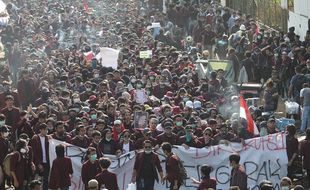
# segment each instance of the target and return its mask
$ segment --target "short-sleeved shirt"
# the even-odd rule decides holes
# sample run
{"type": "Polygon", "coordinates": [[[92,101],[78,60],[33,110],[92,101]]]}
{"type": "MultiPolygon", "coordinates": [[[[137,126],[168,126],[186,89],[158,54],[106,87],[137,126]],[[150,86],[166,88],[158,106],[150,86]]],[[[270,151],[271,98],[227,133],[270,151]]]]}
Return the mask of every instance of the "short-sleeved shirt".
{"type": "Polygon", "coordinates": [[[303,97],[303,106],[310,106],[310,88],[303,88],[300,92],[300,97],[303,97]]]}

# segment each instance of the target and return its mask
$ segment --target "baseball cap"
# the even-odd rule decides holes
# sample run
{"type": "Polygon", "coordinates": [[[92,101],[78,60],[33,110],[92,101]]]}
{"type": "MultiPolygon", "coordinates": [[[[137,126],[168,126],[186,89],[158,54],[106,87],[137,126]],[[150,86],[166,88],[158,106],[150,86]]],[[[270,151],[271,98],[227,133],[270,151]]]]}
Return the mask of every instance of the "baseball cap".
{"type": "Polygon", "coordinates": [[[192,108],[194,108],[193,102],[189,100],[189,101],[186,102],[185,107],[192,108]]]}
{"type": "Polygon", "coordinates": [[[114,121],[114,125],[119,125],[123,122],[122,121],[117,119],[117,120],[114,121]]]}

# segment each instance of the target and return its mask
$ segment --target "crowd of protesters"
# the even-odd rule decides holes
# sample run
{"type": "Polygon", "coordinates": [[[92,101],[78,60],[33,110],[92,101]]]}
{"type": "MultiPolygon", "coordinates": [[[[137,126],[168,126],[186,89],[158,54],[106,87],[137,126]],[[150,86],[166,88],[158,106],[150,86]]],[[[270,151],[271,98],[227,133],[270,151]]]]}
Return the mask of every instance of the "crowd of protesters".
{"type": "MultiPolygon", "coordinates": [[[[44,190],[48,188],[66,190],[71,185],[70,176],[73,172],[71,160],[64,156],[64,148],[61,144],[54,150],[49,150],[50,139],[55,139],[87,149],[87,155],[82,168],[82,179],[87,189],[102,187],[113,190],[118,189],[115,175],[107,170],[112,162],[103,155],[108,154],[119,156],[130,151],[144,149],[143,153],[138,154],[133,173],[132,181],[137,183],[138,189],[152,189],[155,180],[168,180],[171,184],[170,189],[179,189],[182,184],[177,172],[178,157],[171,152],[171,145],[180,145],[186,148],[192,147],[201,148],[208,146],[239,142],[256,136],[247,130],[247,122],[239,117],[239,100],[237,90],[228,95],[232,85],[224,76],[225,71],[221,69],[212,72],[209,77],[199,78],[195,63],[197,59],[225,59],[231,62],[235,74],[233,85],[238,81],[238,77],[244,69],[249,82],[259,83],[266,81],[263,98],[265,102],[263,108],[254,110],[252,115],[262,136],[279,132],[274,117],[264,119],[261,112],[277,110],[278,98],[291,99],[299,104],[303,111],[301,127],[287,126],[288,177],[293,176],[291,165],[300,154],[303,158],[303,166],[310,182],[310,92],[309,88],[310,64],[310,32],[301,40],[292,27],[286,32],[278,32],[260,27],[250,16],[221,7],[217,1],[168,1],[165,9],[160,1],[130,1],[97,0],[86,4],[76,0],[52,1],[27,1],[15,0],[8,4],[6,10],[10,17],[8,25],[1,28],[2,50],[5,54],[1,64],[0,93],[0,162],[3,169],[6,156],[11,153],[10,172],[2,178],[0,190],[12,184],[17,190],[29,189],[38,189],[42,185],[44,190]],[[105,67],[93,56],[100,52],[100,46],[120,49],[117,68],[105,67]],[[157,156],[152,150],[160,148],[163,142],[163,149],[167,156],[167,175],[164,175],[157,156]],[[151,50],[152,58],[140,58],[139,51],[151,50]],[[148,114],[141,124],[134,117],[137,112],[148,114]],[[306,133],[306,139],[298,143],[295,132],[306,133]],[[57,158],[50,164],[49,151],[56,151],[57,158]],[[152,28],[152,23],[160,23],[160,29],[152,28]],[[222,105],[229,113],[221,113],[222,105]]],[[[231,189],[247,189],[244,170],[239,164],[240,156],[232,155],[230,159],[232,170],[231,189]]],[[[216,181],[210,178],[211,167],[207,165],[201,167],[202,181],[193,179],[194,183],[199,184],[199,189],[216,188],[216,181]]],[[[282,189],[304,189],[300,185],[294,188],[290,177],[281,180],[282,189]]],[[[261,189],[272,189],[272,182],[264,181],[261,185],[261,189]]]]}

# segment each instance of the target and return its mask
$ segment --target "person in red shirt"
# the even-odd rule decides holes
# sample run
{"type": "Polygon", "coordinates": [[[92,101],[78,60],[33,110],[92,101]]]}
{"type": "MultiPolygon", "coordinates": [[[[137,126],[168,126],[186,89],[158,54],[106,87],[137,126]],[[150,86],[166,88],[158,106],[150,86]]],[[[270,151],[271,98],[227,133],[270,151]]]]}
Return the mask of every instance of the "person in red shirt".
{"type": "Polygon", "coordinates": [[[108,158],[103,158],[105,157],[101,158],[100,157],[99,163],[102,171],[94,178],[98,181],[99,185],[99,189],[105,188],[109,190],[119,190],[117,180],[116,174],[113,173],[108,171],[109,166],[111,165],[111,160],[108,158]]]}
{"type": "Polygon", "coordinates": [[[26,155],[29,150],[27,146],[27,142],[28,141],[21,139],[16,142],[16,151],[14,151],[10,161],[10,172],[13,182],[13,184],[16,190],[20,190],[24,189],[23,184],[26,179],[26,173],[25,171],[27,167],[27,160],[26,155]]]}
{"type": "Polygon", "coordinates": [[[183,182],[181,178],[179,166],[179,160],[178,156],[173,153],[172,150],[172,146],[170,143],[166,142],[162,144],[162,149],[164,153],[167,157],[166,162],[166,175],[163,180],[167,180],[170,184],[170,190],[179,190],[179,189],[183,182]]]}
{"type": "Polygon", "coordinates": [[[84,134],[86,134],[86,130],[84,126],[82,125],[80,125],[76,127],[76,130],[77,136],[72,139],[71,144],[72,144],[79,147],[83,148],[87,148],[89,146],[90,142],[89,138],[84,134]]]}
{"type": "Polygon", "coordinates": [[[52,189],[68,190],[71,185],[71,176],[73,173],[72,163],[70,158],[64,156],[65,151],[65,147],[61,144],[60,144],[55,147],[55,149],[57,157],[53,162],[50,175],[49,188],[52,189]]]}
{"type": "Polygon", "coordinates": [[[97,174],[98,174],[101,172],[99,164],[97,157],[96,149],[92,147],[89,147],[87,150],[86,154],[88,160],[82,165],[81,174],[82,180],[85,186],[85,190],[88,190],[88,183],[90,180],[95,178],[97,174]]]}
{"type": "Polygon", "coordinates": [[[20,118],[20,111],[18,108],[14,107],[14,97],[10,95],[9,95],[5,97],[5,99],[6,107],[1,110],[1,113],[5,115],[5,124],[12,127],[12,132],[11,130],[13,137],[12,135],[12,140],[14,141],[16,140],[16,136],[17,124],[19,122],[20,118]]]}
{"type": "Polygon", "coordinates": [[[232,167],[230,183],[230,186],[237,186],[241,189],[239,190],[247,190],[247,175],[243,166],[239,164],[240,159],[240,155],[238,154],[231,154],[229,157],[230,164],[232,167]]]}
{"type": "Polygon", "coordinates": [[[212,171],[214,169],[206,164],[204,164],[200,169],[202,176],[202,181],[199,181],[193,178],[190,179],[192,179],[194,184],[198,184],[200,186],[196,189],[198,190],[202,190],[209,189],[209,188],[216,189],[216,187],[217,183],[215,179],[211,179],[210,176],[210,174],[212,171]]]}
{"type": "Polygon", "coordinates": [[[163,173],[159,158],[157,154],[152,151],[152,143],[150,140],[146,140],[145,142],[144,140],[144,151],[139,152],[136,157],[134,167],[132,178],[132,182],[137,182],[137,190],[152,190],[154,189],[154,185],[155,179],[158,183],[158,172],[160,175],[161,180],[163,183],[163,173]]]}
{"type": "Polygon", "coordinates": [[[50,168],[49,149],[49,139],[51,139],[51,137],[47,135],[47,126],[45,123],[41,123],[43,124],[40,124],[38,128],[39,128],[40,134],[34,135],[30,142],[30,146],[32,147],[33,151],[33,161],[36,167],[39,174],[39,175],[43,177],[43,190],[48,190],[48,181],[50,168]]]}

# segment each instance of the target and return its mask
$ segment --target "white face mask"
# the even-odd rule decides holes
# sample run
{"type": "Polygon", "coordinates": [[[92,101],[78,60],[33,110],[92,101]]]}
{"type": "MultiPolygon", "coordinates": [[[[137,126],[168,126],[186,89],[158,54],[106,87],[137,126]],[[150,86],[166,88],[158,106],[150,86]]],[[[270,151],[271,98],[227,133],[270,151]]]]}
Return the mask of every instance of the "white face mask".
{"type": "Polygon", "coordinates": [[[281,190],[289,190],[289,187],[287,186],[283,187],[281,187],[281,190]]]}
{"type": "Polygon", "coordinates": [[[94,78],[99,78],[99,74],[94,74],[94,78]]]}
{"type": "Polygon", "coordinates": [[[28,152],[27,151],[25,148],[21,148],[20,151],[23,155],[24,154],[28,152]]]}
{"type": "Polygon", "coordinates": [[[147,154],[151,154],[152,152],[152,150],[145,150],[144,152],[147,154]]]}
{"type": "Polygon", "coordinates": [[[0,126],[3,126],[5,124],[5,120],[1,121],[0,122],[0,126]]]}
{"type": "Polygon", "coordinates": [[[72,100],[74,101],[72,102],[76,103],[80,102],[80,99],[78,98],[76,98],[72,100]]]}
{"type": "Polygon", "coordinates": [[[9,133],[8,132],[4,132],[3,135],[4,139],[5,138],[9,136],[9,133]]]}

